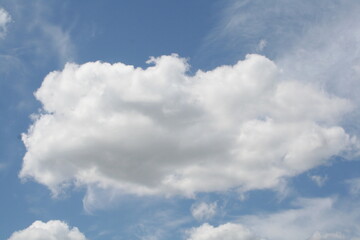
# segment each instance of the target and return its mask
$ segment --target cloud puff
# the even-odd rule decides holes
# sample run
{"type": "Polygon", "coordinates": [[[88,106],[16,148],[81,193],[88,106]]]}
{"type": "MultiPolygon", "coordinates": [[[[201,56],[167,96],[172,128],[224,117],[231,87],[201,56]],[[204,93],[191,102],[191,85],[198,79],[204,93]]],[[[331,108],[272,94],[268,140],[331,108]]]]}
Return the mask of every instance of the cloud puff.
{"type": "Polygon", "coordinates": [[[1,8],[0,9],[0,39],[5,37],[7,30],[7,26],[10,21],[11,21],[11,17],[7,11],[5,9],[1,8]]]}
{"type": "Polygon", "coordinates": [[[61,221],[57,220],[53,220],[46,223],[40,221],[36,221],[26,229],[18,231],[12,234],[8,240],[86,240],[85,236],[75,227],[71,228],[65,223],[61,221]]]}
{"type": "Polygon", "coordinates": [[[200,221],[204,220],[208,220],[212,218],[216,213],[217,204],[216,203],[210,203],[210,204],[203,202],[202,202],[192,206],[191,210],[192,216],[196,219],[200,221]]]}
{"type": "Polygon", "coordinates": [[[216,240],[220,239],[225,240],[260,240],[260,238],[257,238],[250,230],[239,224],[227,223],[223,225],[217,226],[219,227],[214,227],[206,223],[201,226],[197,228],[192,229],[189,233],[190,236],[186,239],[189,240],[216,240]]]}
{"type": "Polygon", "coordinates": [[[328,179],[327,176],[312,175],[308,177],[320,187],[322,187],[328,179]]]}
{"type": "Polygon", "coordinates": [[[307,84],[286,78],[272,61],[260,55],[247,55],[246,59],[232,66],[222,66],[208,72],[198,71],[193,77],[186,74],[188,66],[185,60],[174,55],[150,59],[154,66],[143,69],[119,63],[113,64],[98,62],[92,62],[81,65],[67,64],[63,70],[49,73],[34,96],[43,104],[43,111],[35,117],[34,123],[22,138],[27,150],[20,174],[21,178],[32,178],[48,187],[56,194],[70,184],[107,189],[118,189],[128,193],[141,194],[179,194],[190,196],[197,192],[221,191],[234,188],[244,191],[255,189],[275,188],[282,183],[284,178],[293,176],[329,161],[330,157],[347,151],[357,139],[347,134],[339,124],[343,115],[351,110],[351,104],[346,100],[330,95],[307,84]]]}

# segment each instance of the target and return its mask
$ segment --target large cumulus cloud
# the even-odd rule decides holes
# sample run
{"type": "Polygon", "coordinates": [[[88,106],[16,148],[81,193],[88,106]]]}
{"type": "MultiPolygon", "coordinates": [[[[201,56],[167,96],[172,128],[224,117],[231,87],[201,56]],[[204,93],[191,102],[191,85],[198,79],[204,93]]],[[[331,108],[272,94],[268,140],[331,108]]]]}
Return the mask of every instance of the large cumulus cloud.
{"type": "Polygon", "coordinates": [[[348,135],[340,124],[342,117],[353,108],[349,101],[333,96],[308,84],[286,78],[274,62],[260,55],[247,55],[246,59],[232,66],[222,66],[207,72],[199,71],[193,76],[187,75],[188,63],[176,55],[150,59],[153,66],[143,69],[119,63],[113,64],[98,62],[91,62],[80,65],[68,63],[63,70],[49,73],[34,96],[44,105],[42,111],[34,117],[34,123],[22,137],[27,149],[20,174],[21,178],[32,178],[57,193],[70,184],[81,186],[115,189],[134,194],[180,194],[191,196],[197,192],[221,191],[234,188],[244,191],[255,189],[276,188],[285,179],[327,162],[333,155],[340,155],[351,149],[357,139],[348,135]]]}
{"type": "Polygon", "coordinates": [[[18,231],[12,234],[8,240],[86,240],[85,236],[75,227],[71,228],[64,222],[57,220],[53,220],[45,223],[41,221],[36,221],[27,228],[23,230],[18,231]]]}

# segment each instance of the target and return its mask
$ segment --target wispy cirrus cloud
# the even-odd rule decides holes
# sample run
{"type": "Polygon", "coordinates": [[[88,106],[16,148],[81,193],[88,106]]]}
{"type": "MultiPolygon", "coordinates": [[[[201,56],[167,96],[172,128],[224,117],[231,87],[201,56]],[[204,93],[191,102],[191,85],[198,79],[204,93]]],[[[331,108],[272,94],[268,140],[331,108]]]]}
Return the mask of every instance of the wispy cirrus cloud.
{"type": "Polygon", "coordinates": [[[66,62],[70,62],[75,60],[76,54],[76,48],[74,44],[70,33],[72,27],[66,28],[60,23],[57,23],[49,20],[49,15],[53,10],[50,4],[44,4],[38,1],[33,5],[33,16],[31,21],[28,27],[28,32],[38,32],[41,37],[34,38],[32,42],[33,45],[36,49],[37,53],[45,58],[51,53],[57,58],[60,65],[63,66],[66,62]]]}
{"type": "Polygon", "coordinates": [[[239,216],[238,221],[225,223],[218,226],[213,226],[206,224],[191,230],[189,239],[199,239],[203,240],[222,239],[254,239],[285,240],[289,239],[300,240],[334,240],[339,239],[343,240],[348,239],[354,240],[359,239],[359,230],[358,223],[360,216],[360,211],[356,204],[349,205],[345,202],[340,202],[334,197],[328,198],[315,198],[311,199],[301,198],[294,201],[291,208],[271,213],[263,213],[251,215],[239,216]]]}
{"type": "Polygon", "coordinates": [[[71,35],[72,26],[76,24],[76,21],[71,21],[72,25],[66,25],[58,19],[52,19],[50,15],[55,15],[54,8],[60,8],[67,3],[62,3],[34,1],[31,3],[20,1],[7,1],[7,6],[12,15],[11,17],[3,8],[0,12],[0,30],[3,29],[1,32],[5,33],[7,24],[13,19],[11,40],[6,42],[6,46],[2,47],[5,54],[21,61],[23,66],[33,65],[37,68],[43,67],[50,63],[57,65],[62,67],[66,62],[75,60],[76,54],[76,48],[71,35]],[[30,57],[32,61],[27,61],[30,57]]]}

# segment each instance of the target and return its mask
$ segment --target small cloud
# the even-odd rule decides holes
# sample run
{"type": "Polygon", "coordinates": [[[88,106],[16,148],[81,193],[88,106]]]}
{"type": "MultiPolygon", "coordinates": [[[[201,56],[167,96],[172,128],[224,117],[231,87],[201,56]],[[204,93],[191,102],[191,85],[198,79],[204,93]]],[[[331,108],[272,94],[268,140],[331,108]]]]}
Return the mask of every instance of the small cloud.
{"type": "Polygon", "coordinates": [[[215,216],[217,209],[217,204],[216,202],[208,204],[209,203],[202,202],[201,203],[195,204],[192,206],[191,211],[192,215],[196,220],[201,221],[208,220],[215,216]]]}
{"type": "Polygon", "coordinates": [[[328,177],[326,176],[312,175],[308,177],[320,187],[322,187],[328,179],[328,177]]]}
{"type": "Polygon", "coordinates": [[[353,195],[358,195],[360,192],[360,178],[352,178],[354,179],[350,179],[345,182],[348,184],[349,188],[349,192],[353,195]]]}
{"type": "Polygon", "coordinates": [[[267,41],[265,39],[261,39],[258,44],[257,47],[257,52],[259,52],[263,51],[263,50],[267,45],[267,41]]]}
{"type": "Polygon", "coordinates": [[[41,28],[41,29],[46,37],[50,40],[51,45],[56,52],[57,52],[59,59],[59,61],[63,62],[72,61],[74,57],[75,53],[75,47],[73,43],[72,42],[71,37],[69,32],[64,30],[58,26],[49,24],[50,23],[42,23],[41,28]]]}
{"type": "Polygon", "coordinates": [[[11,17],[10,15],[5,9],[1,8],[0,9],[0,39],[4,38],[6,34],[7,30],[7,26],[10,21],[11,21],[11,17]]]}

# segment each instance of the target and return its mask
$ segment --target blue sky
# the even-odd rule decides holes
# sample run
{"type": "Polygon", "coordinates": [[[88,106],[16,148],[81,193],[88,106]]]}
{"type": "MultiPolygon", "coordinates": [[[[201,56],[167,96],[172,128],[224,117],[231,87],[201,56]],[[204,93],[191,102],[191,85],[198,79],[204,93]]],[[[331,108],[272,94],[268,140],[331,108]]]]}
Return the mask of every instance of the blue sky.
{"type": "Polygon", "coordinates": [[[144,240],[280,240],[284,239],[313,240],[360,239],[360,161],[359,95],[360,85],[360,4],[357,0],[341,1],[334,0],[300,1],[278,0],[177,1],[173,0],[76,1],[4,0],[0,2],[0,83],[1,91],[0,212],[0,238],[8,240],[121,240],[125,239],[144,240]]]}

